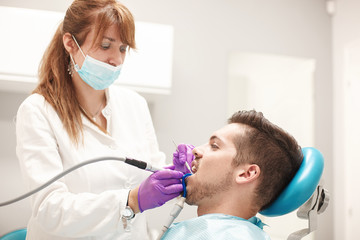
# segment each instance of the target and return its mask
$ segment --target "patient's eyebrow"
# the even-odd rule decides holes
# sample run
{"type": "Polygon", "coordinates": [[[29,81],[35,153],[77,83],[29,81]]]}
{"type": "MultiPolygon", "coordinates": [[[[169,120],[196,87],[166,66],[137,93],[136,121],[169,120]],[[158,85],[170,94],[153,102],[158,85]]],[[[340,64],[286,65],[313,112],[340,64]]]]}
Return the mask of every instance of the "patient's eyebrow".
{"type": "Polygon", "coordinates": [[[210,141],[217,141],[221,143],[224,143],[224,141],[220,140],[222,139],[215,135],[212,135],[209,140],[210,141]]]}

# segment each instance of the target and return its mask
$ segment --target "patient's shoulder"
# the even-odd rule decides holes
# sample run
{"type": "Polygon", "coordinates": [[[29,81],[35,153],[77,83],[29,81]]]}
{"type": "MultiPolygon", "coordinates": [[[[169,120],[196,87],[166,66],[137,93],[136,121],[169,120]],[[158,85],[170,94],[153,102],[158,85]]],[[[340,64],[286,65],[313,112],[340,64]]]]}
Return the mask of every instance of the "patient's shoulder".
{"type": "Polygon", "coordinates": [[[200,239],[208,239],[213,240],[217,239],[242,240],[256,240],[270,240],[270,237],[260,228],[252,222],[247,220],[232,216],[228,215],[220,214],[207,214],[202,216],[174,224],[166,233],[163,239],[200,239]]]}

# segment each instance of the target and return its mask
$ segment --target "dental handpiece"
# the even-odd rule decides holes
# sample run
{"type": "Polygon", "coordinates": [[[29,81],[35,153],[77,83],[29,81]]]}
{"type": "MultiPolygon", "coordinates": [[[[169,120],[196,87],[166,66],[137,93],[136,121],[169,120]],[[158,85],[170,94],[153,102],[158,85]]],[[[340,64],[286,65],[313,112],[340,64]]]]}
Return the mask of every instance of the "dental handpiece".
{"type": "Polygon", "coordinates": [[[158,171],[163,169],[156,167],[152,166],[150,163],[125,157],[112,157],[108,156],[110,157],[102,157],[91,159],[87,161],[82,162],[62,172],[46,182],[42,185],[29,192],[11,200],[4,202],[0,202],[0,207],[4,206],[9,205],[16,202],[26,198],[39,191],[43,189],[64,176],[77,169],[86,165],[91,164],[96,162],[112,160],[121,161],[133,166],[134,166],[147,171],[154,172],[158,171]]]}
{"type": "Polygon", "coordinates": [[[141,169],[143,169],[147,171],[154,172],[161,170],[163,169],[153,166],[149,163],[143,161],[127,158],[125,158],[124,162],[130,165],[137,167],[141,169]]]}

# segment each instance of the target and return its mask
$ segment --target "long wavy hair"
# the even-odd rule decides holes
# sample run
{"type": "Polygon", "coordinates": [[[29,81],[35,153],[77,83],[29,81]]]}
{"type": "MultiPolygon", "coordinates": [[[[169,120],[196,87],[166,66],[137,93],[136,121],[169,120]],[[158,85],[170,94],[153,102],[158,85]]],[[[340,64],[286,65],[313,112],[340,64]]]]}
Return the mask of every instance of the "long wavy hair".
{"type": "MultiPolygon", "coordinates": [[[[75,0],[67,10],[64,19],[58,27],[53,37],[42,58],[38,71],[39,83],[33,92],[42,95],[45,99],[54,108],[62,122],[64,127],[74,144],[78,144],[83,133],[83,125],[81,115],[82,113],[92,122],[96,124],[80,107],[72,80],[68,70],[70,61],[70,57],[63,44],[63,34],[69,33],[75,36],[79,44],[82,45],[90,31],[94,29],[95,36],[92,46],[100,45],[105,31],[114,24],[118,27],[121,41],[132,49],[136,49],[135,38],[135,25],[133,17],[131,13],[126,7],[115,0],[75,0]]],[[[100,129],[104,130],[98,125],[100,129]]]]}

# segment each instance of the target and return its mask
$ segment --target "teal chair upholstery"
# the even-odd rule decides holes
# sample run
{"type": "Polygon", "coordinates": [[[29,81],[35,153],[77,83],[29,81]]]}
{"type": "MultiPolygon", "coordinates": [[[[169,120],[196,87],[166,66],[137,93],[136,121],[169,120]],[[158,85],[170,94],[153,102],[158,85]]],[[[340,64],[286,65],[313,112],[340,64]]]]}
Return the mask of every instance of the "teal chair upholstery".
{"type": "Polygon", "coordinates": [[[24,229],[21,229],[13,231],[1,237],[0,236],[0,240],[24,240],[26,239],[26,235],[27,231],[25,227],[24,229]]]}
{"type": "Polygon", "coordinates": [[[310,147],[302,148],[303,155],[304,157],[301,165],[294,177],[285,189],[270,207],[260,212],[263,216],[274,217],[284,215],[298,209],[297,214],[299,218],[308,220],[308,228],[297,231],[291,234],[286,240],[299,240],[317,229],[317,215],[325,211],[328,205],[330,198],[328,191],[323,186],[321,179],[324,167],[324,159],[322,154],[317,149],[310,147]]]}
{"type": "Polygon", "coordinates": [[[302,149],[303,155],[303,160],[301,165],[298,171],[292,180],[272,205],[260,213],[265,216],[272,217],[280,216],[291,212],[297,209],[307,201],[312,195],[316,189],[320,181],[323,172],[324,166],[324,159],[321,153],[316,149],[311,147],[307,147],[302,149]]]}

